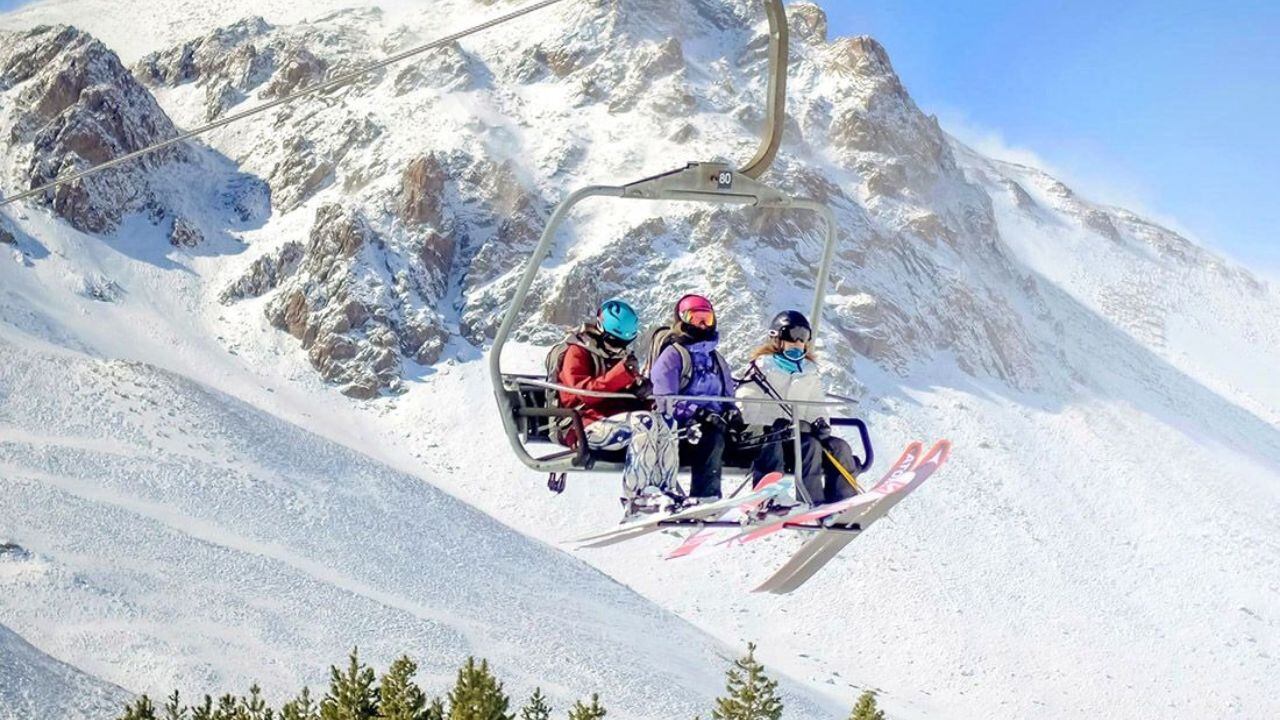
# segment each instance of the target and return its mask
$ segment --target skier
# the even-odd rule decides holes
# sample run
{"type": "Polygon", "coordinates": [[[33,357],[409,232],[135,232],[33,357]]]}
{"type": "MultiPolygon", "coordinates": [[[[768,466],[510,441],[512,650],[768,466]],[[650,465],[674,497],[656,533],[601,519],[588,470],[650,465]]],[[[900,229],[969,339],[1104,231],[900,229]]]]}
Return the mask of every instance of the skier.
{"type": "MultiPolygon", "coordinates": [[[[640,373],[639,363],[629,348],[640,330],[637,314],[626,301],[611,299],[600,305],[595,321],[577,328],[548,354],[548,370],[558,384],[595,392],[631,393],[631,398],[597,398],[558,390],[557,405],[580,410],[588,447],[598,451],[626,451],[622,501],[627,519],[637,513],[663,510],[682,501],[676,494],[676,475],[678,471],[678,443],[674,423],[660,414],[651,411],[651,385],[640,373]]],[[[571,427],[563,425],[553,429],[553,438],[573,448],[579,440],[571,427]]]]}
{"type": "MultiPolygon", "coordinates": [[[[821,407],[807,406],[786,407],[772,404],[742,403],[742,414],[752,436],[758,436],[762,443],[752,467],[755,481],[772,472],[795,470],[792,423],[799,420],[801,429],[801,462],[803,487],[796,488],[801,500],[811,505],[835,502],[857,494],[851,479],[863,469],[847,442],[834,435],[821,407]]],[[[770,398],[801,401],[821,401],[827,396],[811,347],[811,324],[799,311],[784,311],[773,318],[766,342],[755,351],[737,393],[739,398],[770,398]]]]}
{"type": "Polygon", "coordinates": [[[659,408],[670,415],[680,427],[688,430],[687,439],[679,445],[681,462],[690,465],[692,477],[688,505],[720,499],[723,458],[728,436],[743,428],[740,413],[733,402],[697,401],[660,402],[662,396],[685,395],[733,397],[734,381],[727,363],[717,350],[719,338],[715,309],[709,299],[691,293],[677,301],[673,325],[656,330],[651,340],[649,357],[653,394],[659,401],[659,408]]]}

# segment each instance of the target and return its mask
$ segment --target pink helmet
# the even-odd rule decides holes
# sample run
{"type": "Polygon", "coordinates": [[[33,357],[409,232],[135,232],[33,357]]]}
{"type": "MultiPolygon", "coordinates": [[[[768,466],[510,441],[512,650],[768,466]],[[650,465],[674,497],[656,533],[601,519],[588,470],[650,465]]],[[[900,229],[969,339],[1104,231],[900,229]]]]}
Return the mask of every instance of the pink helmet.
{"type": "Polygon", "coordinates": [[[677,316],[689,311],[709,311],[714,312],[714,307],[710,300],[703,296],[695,294],[689,294],[682,297],[678,302],[676,306],[676,312],[677,316]]]}
{"type": "Polygon", "coordinates": [[[676,318],[686,324],[707,329],[715,328],[716,318],[714,308],[710,300],[703,296],[689,293],[679,300],[676,307],[676,318]]]}

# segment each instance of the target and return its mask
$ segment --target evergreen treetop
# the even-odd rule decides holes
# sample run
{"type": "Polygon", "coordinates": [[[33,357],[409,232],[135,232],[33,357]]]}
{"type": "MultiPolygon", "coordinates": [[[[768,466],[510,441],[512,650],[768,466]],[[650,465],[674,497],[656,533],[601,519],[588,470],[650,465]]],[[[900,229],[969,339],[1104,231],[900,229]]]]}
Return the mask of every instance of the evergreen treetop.
{"type": "Polygon", "coordinates": [[[468,658],[467,662],[459,671],[455,685],[449,694],[449,709],[448,720],[514,720],[514,714],[508,714],[509,699],[503,691],[502,685],[490,672],[487,661],[483,660],[477,665],[474,658],[468,658]]]}
{"type": "Polygon", "coordinates": [[[607,710],[599,703],[599,697],[597,693],[593,693],[590,698],[590,703],[584,703],[579,699],[571,709],[569,715],[569,720],[602,720],[607,714],[607,710]]]}
{"type": "Polygon", "coordinates": [[[858,699],[850,715],[850,720],[885,720],[884,712],[878,709],[874,691],[869,690],[862,693],[858,699]]]}
{"type": "Polygon", "coordinates": [[[304,687],[297,697],[287,703],[282,707],[280,715],[281,720],[320,720],[319,710],[317,705],[311,696],[309,687],[304,687]]]}
{"type": "Polygon", "coordinates": [[[380,700],[380,719],[385,720],[426,720],[427,699],[420,687],[414,683],[413,678],[417,671],[417,665],[407,656],[402,656],[393,662],[388,672],[382,677],[379,690],[380,700]]]}
{"type": "Polygon", "coordinates": [[[750,642],[747,655],[737,660],[727,673],[727,696],[717,699],[712,715],[715,720],[780,720],[784,706],[777,694],[777,682],[766,676],[763,665],[754,658],[755,644],[750,642]]]}
{"type": "Polygon", "coordinates": [[[376,677],[373,669],[361,663],[358,656],[358,648],[353,648],[346,671],[340,671],[335,665],[330,668],[331,681],[329,691],[320,704],[320,720],[378,720],[378,690],[376,686],[376,677]]]}
{"type": "Polygon", "coordinates": [[[538,686],[520,711],[520,720],[550,720],[551,716],[551,708],[547,702],[546,698],[538,686]]]}

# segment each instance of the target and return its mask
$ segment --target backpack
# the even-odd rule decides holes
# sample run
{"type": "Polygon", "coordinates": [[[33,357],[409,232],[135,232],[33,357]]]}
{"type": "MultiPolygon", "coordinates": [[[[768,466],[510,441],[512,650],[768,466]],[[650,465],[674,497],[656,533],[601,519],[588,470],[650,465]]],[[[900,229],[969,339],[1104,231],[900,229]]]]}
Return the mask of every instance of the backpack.
{"type": "Polygon", "coordinates": [[[642,370],[642,376],[651,377],[653,364],[664,349],[669,346],[674,345],[680,355],[681,365],[680,388],[682,389],[688,385],[692,378],[693,368],[692,358],[687,348],[675,341],[675,330],[670,326],[663,325],[655,329],[650,336],[648,344],[648,352],[642,370]]]}
{"type": "MultiPolygon", "coordinates": [[[[559,385],[559,377],[564,358],[570,346],[576,345],[587,350],[592,364],[592,375],[602,374],[605,370],[603,362],[599,355],[579,339],[582,328],[568,334],[561,341],[550,348],[545,359],[546,381],[559,385]]],[[[566,433],[573,423],[570,418],[550,418],[549,423],[549,434],[551,441],[565,445],[566,433]]],[[[561,408],[559,390],[547,389],[546,394],[546,408],[561,408]]]]}

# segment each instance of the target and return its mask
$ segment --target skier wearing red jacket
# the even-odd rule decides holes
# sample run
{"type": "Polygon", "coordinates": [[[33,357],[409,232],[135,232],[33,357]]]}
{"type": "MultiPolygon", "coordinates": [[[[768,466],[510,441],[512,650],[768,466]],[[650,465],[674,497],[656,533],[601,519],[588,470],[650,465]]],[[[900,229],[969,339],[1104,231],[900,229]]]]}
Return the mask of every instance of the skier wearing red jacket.
{"type": "MultiPolygon", "coordinates": [[[[652,385],[640,374],[640,366],[629,347],[639,333],[639,321],[634,309],[625,301],[614,299],[602,304],[594,321],[581,326],[553,349],[548,357],[548,368],[557,384],[591,392],[627,394],[631,397],[601,398],[559,390],[556,399],[560,407],[579,409],[583,422],[586,441],[591,449],[605,451],[627,450],[623,479],[623,504],[628,515],[659,510],[682,499],[674,496],[676,474],[678,470],[678,443],[674,423],[660,414],[651,411],[652,404],[648,399],[652,385]]],[[[572,428],[562,426],[555,436],[562,443],[571,447],[580,442],[572,428]]]]}

